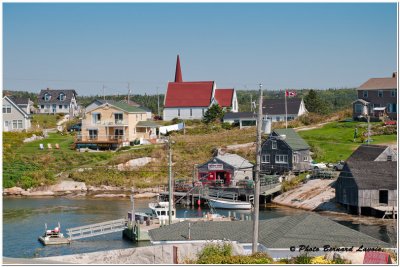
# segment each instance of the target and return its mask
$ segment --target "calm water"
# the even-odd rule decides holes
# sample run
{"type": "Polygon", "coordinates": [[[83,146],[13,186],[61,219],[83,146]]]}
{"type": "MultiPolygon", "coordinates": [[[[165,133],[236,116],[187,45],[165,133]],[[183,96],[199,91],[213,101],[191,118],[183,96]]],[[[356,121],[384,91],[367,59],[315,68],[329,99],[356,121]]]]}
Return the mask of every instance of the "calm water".
{"type": "MultiPolygon", "coordinates": [[[[127,212],[131,207],[130,201],[126,199],[122,200],[51,198],[4,198],[3,203],[3,256],[10,257],[44,257],[116,249],[129,248],[137,246],[145,246],[151,243],[143,242],[136,244],[122,239],[122,233],[116,233],[74,241],[71,245],[49,246],[42,246],[36,238],[44,232],[44,224],[47,223],[49,228],[54,228],[60,221],[63,234],[67,228],[106,221],[125,217],[127,212]]],[[[341,223],[356,230],[390,243],[394,244],[397,234],[386,226],[368,226],[338,221],[341,223]]],[[[304,212],[300,210],[280,207],[262,207],[260,211],[260,219],[266,219],[296,214],[304,212]]],[[[191,208],[177,208],[177,217],[184,217],[186,212],[186,217],[201,217],[208,209],[191,208]]],[[[148,206],[149,200],[135,200],[136,211],[149,211],[148,206]]],[[[221,215],[229,215],[227,210],[217,210],[221,215]]],[[[240,218],[240,212],[236,211],[236,216],[240,218]]],[[[242,212],[246,215],[250,215],[250,212],[242,212]]]]}

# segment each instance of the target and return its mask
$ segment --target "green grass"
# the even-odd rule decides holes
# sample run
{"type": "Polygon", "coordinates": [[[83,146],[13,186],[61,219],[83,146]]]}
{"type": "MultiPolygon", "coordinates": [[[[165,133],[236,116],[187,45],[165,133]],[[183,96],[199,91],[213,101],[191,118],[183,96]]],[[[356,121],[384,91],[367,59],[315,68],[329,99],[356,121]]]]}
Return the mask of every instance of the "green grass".
{"type": "Polygon", "coordinates": [[[32,118],[32,126],[35,127],[39,124],[40,127],[38,127],[42,129],[47,128],[53,128],[57,127],[57,121],[61,119],[64,116],[62,115],[57,115],[59,114],[54,115],[44,114],[34,114],[32,118]]]}
{"type": "MultiPolygon", "coordinates": [[[[362,144],[360,137],[356,138],[356,142],[353,142],[354,133],[354,129],[358,127],[358,134],[360,135],[367,130],[367,124],[364,122],[348,122],[342,123],[338,122],[334,122],[325,125],[321,128],[298,132],[301,137],[305,139],[312,148],[314,153],[313,158],[318,161],[330,162],[334,162],[347,159],[358,146],[362,144]]],[[[390,134],[388,135],[373,135],[371,144],[394,143],[396,142],[397,134],[390,134]]],[[[371,123],[372,129],[379,128],[382,123],[371,123]]]]}

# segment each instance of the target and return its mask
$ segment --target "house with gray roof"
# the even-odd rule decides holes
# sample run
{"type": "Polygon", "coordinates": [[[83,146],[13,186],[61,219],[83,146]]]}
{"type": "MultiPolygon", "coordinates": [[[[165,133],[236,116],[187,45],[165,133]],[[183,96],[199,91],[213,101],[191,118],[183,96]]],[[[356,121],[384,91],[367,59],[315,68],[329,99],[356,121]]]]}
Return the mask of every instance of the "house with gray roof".
{"type": "Polygon", "coordinates": [[[388,215],[395,216],[397,213],[397,155],[389,146],[367,145],[361,145],[349,158],[346,162],[335,184],[335,198],[337,202],[347,207],[349,211],[354,211],[359,214],[372,215],[376,215],[382,217],[388,215]]]}
{"type": "MultiPolygon", "coordinates": [[[[31,115],[25,111],[24,107],[17,104],[14,100],[15,98],[8,96],[4,96],[2,102],[3,108],[2,112],[3,116],[3,132],[16,131],[29,130],[31,127],[31,115]]],[[[25,101],[20,101],[20,103],[25,103],[25,101]]]]}
{"type": "MultiPolygon", "coordinates": [[[[288,216],[259,221],[259,245],[260,251],[265,251],[274,258],[284,258],[296,256],[301,245],[319,248],[324,255],[323,248],[328,245],[335,248],[344,247],[354,247],[354,250],[362,245],[364,247],[370,247],[391,248],[396,246],[379,240],[340,224],[330,219],[311,212],[306,212],[296,215],[288,216]],[[294,252],[289,250],[293,245],[297,250],[294,252]]],[[[154,244],[169,244],[199,242],[222,241],[227,241],[236,242],[251,252],[253,231],[253,221],[202,221],[194,222],[185,221],[154,229],[149,231],[150,240],[154,244]]]]}
{"type": "Polygon", "coordinates": [[[239,181],[246,180],[253,180],[253,169],[254,165],[244,158],[236,154],[224,153],[220,153],[208,161],[197,166],[198,176],[199,180],[205,182],[213,184],[215,183],[220,184],[227,186],[233,185],[234,187],[239,181]]]}
{"type": "Polygon", "coordinates": [[[76,98],[77,94],[75,90],[71,89],[51,89],[47,88],[40,91],[38,98],[38,113],[47,114],[68,114],[72,117],[79,115],[79,109],[76,98]]]}
{"type": "Polygon", "coordinates": [[[310,146],[291,128],[286,129],[274,129],[262,145],[261,158],[261,172],[267,174],[281,174],[287,172],[302,172],[310,169],[310,146]]]}
{"type": "Polygon", "coordinates": [[[391,119],[397,120],[397,72],[393,72],[392,77],[371,78],[357,88],[358,99],[353,102],[353,118],[356,119],[363,117],[369,116],[377,118],[382,119],[387,116],[391,119]]]}
{"type": "MultiPolygon", "coordinates": [[[[267,120],[271,120],[273,122],[285,121],[286,114],[285,105],[285,99],[266,99],[263,103],[263,115],[266,116],[267,120]]],[[[295,119],[300,116],[305,114],[308,112],[305,106],[304,102],[302,98],[286,98],[287,114],[287,120],[290,121],[295,119]]]]}

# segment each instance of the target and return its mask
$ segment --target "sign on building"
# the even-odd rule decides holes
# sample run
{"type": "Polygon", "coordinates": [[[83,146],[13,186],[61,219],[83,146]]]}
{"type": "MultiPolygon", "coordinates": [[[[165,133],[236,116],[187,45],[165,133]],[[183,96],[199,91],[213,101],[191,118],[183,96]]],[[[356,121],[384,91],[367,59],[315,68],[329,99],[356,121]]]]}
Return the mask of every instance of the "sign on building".
{"type": "Polygon", "coordinates": [[[209,163],[208,166],[208,170],[223,170],[223,164],[211,163],[209,163]]]}

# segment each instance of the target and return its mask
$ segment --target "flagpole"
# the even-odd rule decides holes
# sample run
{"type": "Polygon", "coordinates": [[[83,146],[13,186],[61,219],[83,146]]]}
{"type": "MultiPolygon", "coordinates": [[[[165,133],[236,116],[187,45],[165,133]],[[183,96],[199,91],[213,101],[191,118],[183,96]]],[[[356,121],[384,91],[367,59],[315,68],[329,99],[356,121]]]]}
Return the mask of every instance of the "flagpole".
{"type": "Polygon", "coordinates": [[[285,89],[285,120],[286,130],[287,128],[287,97],[286,94],[287,96],[287,92],[285,89]]]}

